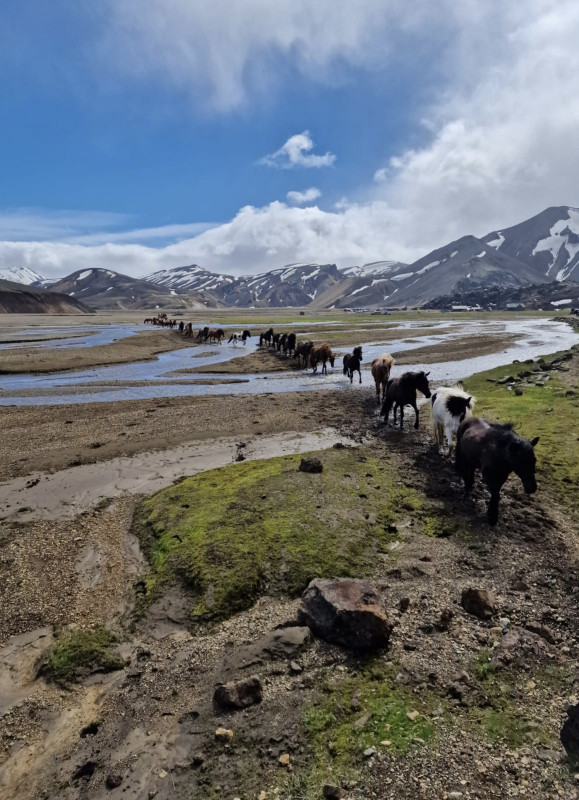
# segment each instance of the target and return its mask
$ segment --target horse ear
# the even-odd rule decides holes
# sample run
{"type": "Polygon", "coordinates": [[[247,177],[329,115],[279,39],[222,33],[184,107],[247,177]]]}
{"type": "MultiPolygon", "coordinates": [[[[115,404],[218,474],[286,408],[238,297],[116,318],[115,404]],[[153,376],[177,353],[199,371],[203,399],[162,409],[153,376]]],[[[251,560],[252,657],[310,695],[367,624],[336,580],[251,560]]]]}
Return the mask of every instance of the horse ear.
{"type": "Polygon", "coordinates": [[[430,373],[430,370],[429,372],[423,374],[425,374],[425,378],[426,376],[427,378],[430,373]]]}
{"type": "Polygon", "coordinates": [[[538,436],[531,440],[531,444],[533,448],[535,448],[539,441],[540,436],[539,438],[538,436]]]}

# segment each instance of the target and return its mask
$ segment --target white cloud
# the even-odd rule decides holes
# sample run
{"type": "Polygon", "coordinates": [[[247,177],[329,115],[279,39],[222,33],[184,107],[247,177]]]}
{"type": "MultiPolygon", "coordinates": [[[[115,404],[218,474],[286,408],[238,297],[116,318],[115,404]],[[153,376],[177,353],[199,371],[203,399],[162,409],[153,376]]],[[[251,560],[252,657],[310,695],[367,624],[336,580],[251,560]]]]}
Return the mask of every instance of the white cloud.
{"type": "Polygon", "coordinates": [[[0,211],[0,240],[4,239],[17,240],[21,239],[28,240],[60,240],[89,232],[106,230],[110,231],[112,227],[125,226],[131,220],[128,215],[111,212],[63,210],[49,210],[33,208],[16,208],[0,211]]]}
{"type": "MultiPolygon", "coordinates": [[[[291,261],[335,261],[344,264],[385,259],[409,261],[466,233],[481,234],[516,223],[550,205],[579,205],[579,96],[575,86],[579,67],[579,4],[574,0],[529,0],[519,3],[438,0],[434,3],[418,0],[412,15],[413,33],[428,38],[430,50],[439,53],[435,66],[441,82],[439,92],[427,108],[416,108],[421,123],[414,144],[374,165],[375,181],[369,173],[357,193],[328,212],[316,207],[292,208],[277,202],[261,208],[245,207],[228,223],[159,249],[121,242],[94,246],[48,242],[0,243],[0,267],[13,262],[55,275],[86,266],[105,266],[141,275],[157,269],[196,261],[210,268],[234,272],[254,272],[291,261]],[[444,32],[445,47],[434,47],[444,32]]],[[[343,15],[327,12],[334,3],[280,0],[279,7],[256,0],[230,5],[231,16],[223,15],[223,4],[198,3],[118,0],[117,24],[124,18],[124,35],[133,42],[128,62],[143,62],[143,76],[161,68],[178,83],[189,81],[209,93],[214,103],[225,109],[245,100],[270,51],[282,52],[306,73],[329,79],[338,58],[357,67],[377,68],[382,62],[374,53],[393,50],[392,38],[402,29],[401,1],[347,4],[343,15]],[[219,6],[220,27],[207,16],[219,6]],[[175,35],[174,46],[160,47],[175,35]],[[153,19],[164,20],[154,31],[153,19]]],[[[311,148],[284,150],[283,159],[314,157],[311,148]]],[[[384,122],[380,110],[375,108],[374,125],[384,122]]]]}
{"type": "Polygon", "coordinates": [[[312,187],[304,191],[288,191],[286,197],[289,202],[295,205],[300,205],[310,203],[321,197],[321,192],[317,187],[312,187]]]}
{"type": "Polygon", "coordinates": [[[307,168],[318,168],[330,166],[335,162],[336,158],[334,154],[327,152],[323,155],[316,155],[310,152],[315,145],[308,130],[302,133],[291,136],[277,151],[260,159],[258,163],[262,165],[284,169],[289,169],[298,167],[307,168]]]}

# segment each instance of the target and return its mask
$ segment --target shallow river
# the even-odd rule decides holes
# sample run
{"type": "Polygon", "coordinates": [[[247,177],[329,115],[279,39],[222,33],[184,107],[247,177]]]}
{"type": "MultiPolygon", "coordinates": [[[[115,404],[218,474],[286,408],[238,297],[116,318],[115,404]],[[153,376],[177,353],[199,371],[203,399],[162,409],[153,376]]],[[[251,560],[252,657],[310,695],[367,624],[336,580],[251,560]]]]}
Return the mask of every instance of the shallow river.
{"type": "MultiPolygon", "coordinates": [[[[341,356],[352,348],[336,348],[336,367],[326,376],[312,375],[311,371],[249,375],[226,374],[221,384],[219,375],[203,373],[176,375],[177,371],[216,364],[253,352],[254,346],[224,346],[196,346],[161,354],[156,360],[43,375],[26,374],[0,377],[0,405],[33,405],[98,402],[195,395],[274,393],[325,388],[357,389],[357,382],[351,388],[341,369],[341,356]],[[207,379],[217,382],[212,385],[198,382],[207,379]],[[47,393],[36,396],[27,394],[38,391],[47,393]],[[24,391],[28,396],[17,396],[24,391]]],[[[403,371],[424,369],[430,372],[431,381],[448,383],[463,379],[476,372],[569,348],[579,342],[579,335],[565,323],[542,319],[516,319],[504,321],[471,321],[463,319],[436,323],[410,322],[403,324],[409,339],[389,339],[385,336],[378,341],[364,345],[363,386],[371,383],[369,366],[372,359],[384,352],[406,352],[451,341],[456,342],[456,359],[427,365],[418,362],[394,369],[393,376],[403,371]],[[461,358],[460,342],[465,336],[482,335],[499,338],[512,334],[519,336],[515,343],[492,354],[473,358],[461,358]],[[414,338],[412,333],[423,327],[435,328],[434,334],[414,338]]],[[[129,335],[145,327],[132,325],[115,326],[102,330],[102,326],[93,326],[94,334],[89,335],[92,326],[85,326],[77,338],[46,342],[43,346],[80,346],[89,346],[129,335]]],[[[312,323],[300,323],[309,328],[312,323]]],[[[234,325],[222,327],[240,328],[234,325]]]]}

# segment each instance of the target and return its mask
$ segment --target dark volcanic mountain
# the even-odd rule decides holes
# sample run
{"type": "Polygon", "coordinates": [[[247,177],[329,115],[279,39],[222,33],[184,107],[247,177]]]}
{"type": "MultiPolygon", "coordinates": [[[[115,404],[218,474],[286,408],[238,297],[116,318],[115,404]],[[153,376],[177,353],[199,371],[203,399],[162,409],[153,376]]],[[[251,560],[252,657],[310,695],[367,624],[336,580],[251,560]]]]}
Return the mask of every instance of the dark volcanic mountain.
{"type": "Polygon", "coordinates": [[[499,251],[474,236],[466,236],[441,248],[437,249],[410,265],[399,270],[391,276],[391,280],[397,283],[397,288],[388,299],[388,305],[421,305],[435,297],[467,292],[480,287],[496,286],[513,287],[549,281],[547,277],[540,268],[525,263],[499,251]]]}
{"type": "Polygon", "coordinates": [[[180,295],[174,290],[140,279],[136,279],[110,270],[93,268],[77,271],[51,285],[50,291],[65,293],[82,301],[92,308],[103,309],[123,309],[160,308],[177,312],[193,308],[206,308],[204,304],[192,294],[180,295]]]}
{"type": "Polygon", "coordinates": [[[496,249],[499,253],[510,256],[543,273],[550,280],[579,280],[579,209],[566,206],[548,208],[536,216],[514,226],[490,233],[482,241],[496,249]]]}
{"type": "Polygon", "coordinates": [[[479,306],[485,309],[494,310],[505,310],[519,304],[526,309],[545,310],[562,310],[579,307],[579,283],[562,281],[553,281],[548,283],[536,284],[510,288],[504,287],[484,287],[468,292],[438,297],[427,303],[424,307],[436,309],[447,310],[456,305],[463,305],[472,307],[479,306]]]}
{"type": "Polygon", "coordinates": [[[46,290],[0,279],[0,313],[86,313],[91,310],[80,301],[65,294],[50,292],[46,290]]]}
{"type": "Polygon", "coordinates": [[[193,292],[204,295],[208,293],[214,294],[222,292],[227,286],[236,283],[237,279],[231,275],[213,273],[196,264],[155,272],[145,277],[147,281],[175,290],[179,293],[188,292],[193,292]]]}

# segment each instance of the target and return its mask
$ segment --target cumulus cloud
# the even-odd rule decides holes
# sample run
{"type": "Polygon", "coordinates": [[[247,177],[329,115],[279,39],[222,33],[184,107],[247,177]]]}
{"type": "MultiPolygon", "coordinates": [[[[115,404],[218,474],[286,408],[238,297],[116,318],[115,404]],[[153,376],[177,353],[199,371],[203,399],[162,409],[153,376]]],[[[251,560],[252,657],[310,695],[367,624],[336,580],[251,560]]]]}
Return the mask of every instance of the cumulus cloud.
{"type": "Polygon", "coordinates": [[[327,152],[323,155],[317,155],[310,152],[315,146],[308,130],[302,133],[291,136],[277,151],[260,159],[257,164],[284,169],[289,169],[298,167],[305,168],[318,168],[330,166],[335,162],[336,158],[334,154],[327,152]]]}
{"type": "Polygon", "coordinates": [[[313,202],[315,200],[321,197],[321,192],[317,187],[312,187],[304,191],[288,191],[286,196],[288,201],[292,204],[296,205],[300,205],[313,202]]]}
{"type": "MultiPolygon", "coordinates": [[[[579,4],[574,0],[527,0],[523,3],[506,3],[500,0],[454,2],[417,0],[412,16],[413,34],[427,36],[431,45],[439,39],[438,19],[444,22],[445,48],[436,48],[440,91],[416,112],[423,118],[412,145],[374,165],[367,176],[361,176],[359,192],[347,191],[357,202],[342,202],[331,211],[273,203],[262,208],[243,207],[231,221],[159,249],[121,242],[93,246],[45,242],[5,242],[0,245],[0,264],[24,264],[53,275],[86,266],[106,266],[139,275],[158,269],[196,261],[210,268],[239,273],[258,271],[290,261],[335,261],[340,264],[387,259],[409,261],[468,232],[477,235],[516,223],[550,205],[579,205],[579,96],[575,87],[579,66],[579,48],[575,45],[579,26],[579,4]]],[[[394,35],[402,29],[401,1],[347,4],[343,20],[330,3],[280,0],[273,11],[270,3],[231,4],[231,18],[223,33],[207,19],[208,11],[224,4],[195,4],[180,2],[117,0],[127,37],[134,34],[132,57],[152,58],[157,68],[172,69],[175,81],[193,80],[226,109],[245,99],[251,86],[243,76],[261,74],[263,70],[251,71],[259,57],[263,67],[273,47],[317,75],[332,68],[339,56],[354,66],[379,67],[371,53],[392,51],[394,35]],[[257,20],[257,32],[245,21],[246,6],[257,20]],[[164,22],[151,31],[152,8],[164,22]],[[146,55],[140,38],[145,30],[151,34],[146,55]],[[176,30],[174,47],[159,47],[176,30]],[[238,46],[225,54],[222,37],[238,46]],[[205,56],[216,77],[200,64],[205,56]],[[140,8],[148,25],[134,18],[140,8]],[[203,35],[191,32],[194,19],[203,35]]],[[[316,157],[308,147],[283,152],[283,159],[316,157]]],[[[382,124],[377,110],[375,124],[382,124]]],[[[150,61],[142,69],[148,75],[150,61]]]]}

